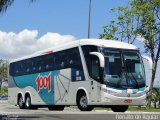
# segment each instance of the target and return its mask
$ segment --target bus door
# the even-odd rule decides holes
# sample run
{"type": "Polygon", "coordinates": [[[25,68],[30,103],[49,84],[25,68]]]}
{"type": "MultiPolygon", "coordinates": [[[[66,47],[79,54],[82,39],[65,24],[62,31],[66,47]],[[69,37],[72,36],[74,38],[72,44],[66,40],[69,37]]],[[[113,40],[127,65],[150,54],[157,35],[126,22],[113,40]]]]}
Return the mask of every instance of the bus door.
{"type": "Polygon", "coordinates": [[[92,56],[89,57],[91,57],[90,59],[89,72],[91,79],[92,77],[91,82],[91,102],[94,103],[100,102],[100,97],[101,93],[100,91],[101,89],[101,85],[99,81],[100,81],[100,71],[99,67],[100,69],[99,64],[99,60],[97,56],[90,55],[92,56]]]}

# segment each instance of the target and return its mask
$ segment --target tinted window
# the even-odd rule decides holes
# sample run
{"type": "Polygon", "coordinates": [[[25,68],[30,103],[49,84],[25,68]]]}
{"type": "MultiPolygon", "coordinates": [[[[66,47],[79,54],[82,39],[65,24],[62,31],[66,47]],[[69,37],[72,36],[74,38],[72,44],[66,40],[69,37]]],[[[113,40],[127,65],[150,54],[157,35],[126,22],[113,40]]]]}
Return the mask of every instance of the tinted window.
{"type": "Polygon", "coordinates": [[[38,58],[34,58],[33,61],[33,69],[34,73],[41,72],[42,71],[43,63],[42,57],[36,57],[38,58]]]}
{"type": "Polygon", "coordinates": [[[19,61],[21,62],[16,63],[15,70],[15,75],[18,76],[23,74],[24,70],[23,61],[19,61]]]}
{"type": "Polygon", "coordinates": [[[80,55],[78,48],[76,49],[72,49],[68,55],[67,59],[68,58],[67,62],[68,61],[67,63],[69,67],[78,69],[82,69],[82,65],[80,55]]]}
{"type": "Polygon", "coordinates": [[[10,65],[9,74],[12,76],[14,76],[15,72],[14,74],[14,68],[15,70],[14,65],[16,64],[12,63],[10,65]]]}
{"type": "Polygon", "coordinates": [[[61,51],[55,54],[55,60],[54,69],[58,69],[59,71],[59,69],[74,68],[82,69],[82,65],[80,55],[78,48],[71,48],[73,49],[64,50],[66,51],[61,51]]]}
{"type": "Polygon", "coordinates": [[[100,73],[99,68],[100,64],[99,66],[99,60],[97,56],[90,55],[92,56],[89,58],[91,58],[88,69],[89,72],[91,77],[94,79],[99,81],[100,77],[99,78],[100,73]]]}
{"type": "Polygon", "coordinates": [[[53,54],[49,54],[51,55],[46,55],[42,58],[43,62],[42,67],[43,65],[42,70],[43,71],[49,71],[53,70],[54,64],[54,60],[55,58],[53,54]]]}
{"type": "Polygon", "coordinates": [[[72,68],[80,70],[82,70],[82,65],[79,50],[78,48],[71,48],[73,49],[69,49],[58,52],[51,54],[49,54],[28,59],[21,61],[20,61],[13,63],[10,64],[10,75],[17,76],[31,74],[37,73],[50,71],[64,69],[68,68],[72,68]]]}
{"type": "Polygon", "coordinates": [[[23,74],[29,74],[33,73],[33,60],[31,59],[27,59],[29,60],[25,60],[25,65],[24,63],[25,69],[25,73],[23,74]]]}
{"type": "Polygon", "coordinates": [[[86,45],[88,46],[82,46],[83,53],[85,58],[86,63],[89,74],[93,79],[98,80],[99,80],[99,72],[98,65],[99,63],[96,57],[91,55],[90,56],[90,52],[97,52],[98,50],[97,46],[90,46],[86,45]]]}
{"type": "Polygon", "coordinates": [[[56,58],[55,63],[55,69],[59,69],[57,70],[61,69],[65,69],[67,65],[66,66],[67,62],[66,64],[66,58],[67,52],[65,51],[61,51],[56,54],[56,56],[55,60],[56,58]]]}

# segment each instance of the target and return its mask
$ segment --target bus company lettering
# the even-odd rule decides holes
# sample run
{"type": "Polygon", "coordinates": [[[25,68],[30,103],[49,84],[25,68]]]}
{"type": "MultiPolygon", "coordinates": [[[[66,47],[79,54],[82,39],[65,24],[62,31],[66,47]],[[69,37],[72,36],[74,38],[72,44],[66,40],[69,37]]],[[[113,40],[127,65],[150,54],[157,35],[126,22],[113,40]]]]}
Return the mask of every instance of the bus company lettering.
{"type": "Polygon", "coordinates": [[[52,91],[51,90],[51,73],[49,73],[48,76],[46,75],[43,76],[39,74],[37,78],[36,77],[37,90],[39,93],[41,89],[45,89],[48,88],[48,92],[52,91]]]}

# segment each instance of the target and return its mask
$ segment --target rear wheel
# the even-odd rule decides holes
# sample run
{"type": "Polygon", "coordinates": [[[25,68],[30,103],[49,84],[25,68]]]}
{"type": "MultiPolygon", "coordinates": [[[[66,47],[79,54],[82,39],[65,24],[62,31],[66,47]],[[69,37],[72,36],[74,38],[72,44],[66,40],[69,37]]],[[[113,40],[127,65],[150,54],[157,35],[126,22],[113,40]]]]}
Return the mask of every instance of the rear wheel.
{"type": "Polygon", "coordinates": [[[31,109],[32,107],[31,102],[31,98],[28,94],[25,99],[25,108],[27,109],[31,109]]]}
{"type": "Polygon", "coordinates": [[[47,107],[49,108],[47,109],[52,110],[63,111],[65,106],[61,105],[52,105],[47,107]]]}
{"type": "Polygon", "coordinates": [[[93,110],[94,107],[89,105],[88,106],[88,102],[86,94],[82,92],[83,93],[78,94],[77,99],[77,104],[78,108],[82,111],[89,111],[93,110]]]}
{"type": "Polygon", "coordinates": [[[118,105],[120,106],[111,106],[112,111],[115,112],[123,112],[127,111],[128,107],[129,106],[122,105],[118,105]]]}
{"type": "Polygon", "coordinates": [[[22,95],[19,95],[18,100],[18,105],[20,109],[24,109],[25,108],[25,104],[24,104],[22,95]]]}

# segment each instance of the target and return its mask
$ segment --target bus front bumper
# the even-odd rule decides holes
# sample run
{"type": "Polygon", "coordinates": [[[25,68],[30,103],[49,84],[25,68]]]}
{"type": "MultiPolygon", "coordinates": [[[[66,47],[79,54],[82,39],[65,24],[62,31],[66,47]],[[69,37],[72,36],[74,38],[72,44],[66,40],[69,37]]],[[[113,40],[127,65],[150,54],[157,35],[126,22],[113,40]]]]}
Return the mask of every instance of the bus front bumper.
{"type": "Polygon", "coordinates": [[[131,96],[133,95],[128,95],[128,97],[120,97],[106,93],[103,93],[101,100],[101,103],[104,105],[145,105],[146,103],[146,94],[141,94],[143,95],[136,97],[131,96]]]}

